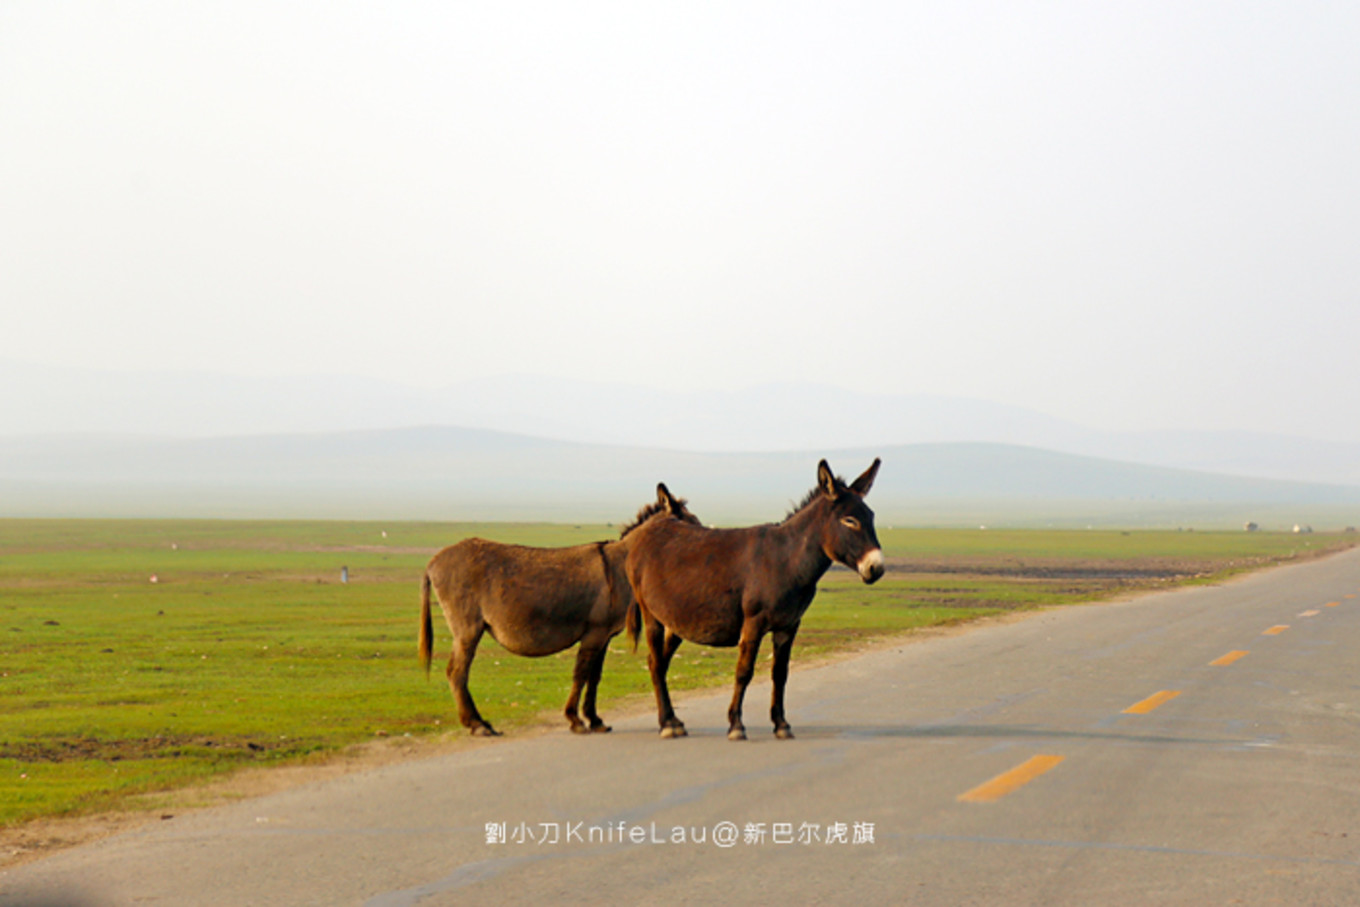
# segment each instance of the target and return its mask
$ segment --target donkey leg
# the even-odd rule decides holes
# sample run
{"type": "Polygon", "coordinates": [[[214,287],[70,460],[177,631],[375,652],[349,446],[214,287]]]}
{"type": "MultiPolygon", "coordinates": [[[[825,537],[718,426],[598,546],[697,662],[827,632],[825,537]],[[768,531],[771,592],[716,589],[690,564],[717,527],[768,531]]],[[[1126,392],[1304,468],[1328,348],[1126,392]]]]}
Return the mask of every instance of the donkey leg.
{"type": "Polygon", "coordinates": [[[648,664],[657,704],[660,735],[664,737],[685,736],[686,732],[683,725],[675,715],[666,680],[666,673],[677,642],[673,642],[665,627],[649,615],[645,616],[645,629],[648,645],[648,664]]]}
{"type": "Polygon", "coordinates": [[[472,661],[484,629],[480,626],[475,632],[459,637],[455,637],[447,670],[448,680],[459,710],[460,721],[475,736],[494,736],[499,734],[480,715],[468,689],[468,678],[472,661]]]}
{"type": "MultiPolygon", "coordinates": [[[[663,678],[668,674],[669,666],[676,652],[683,640],[670,630],[666,629],[664,640],[662,671],[663,678]]],[[[687,736],[687,731],[684,725],[675,714],[672,708],[668,726],[671,732],[670,736],[687,736]]],[[[670,703],[667,684],[667,702],[670,703]]]]}
{"type": "MultiPolygon", "coordinates": [[[[578,715],[578,705],[582,691],[590,683],[592,675],[592,666],[597,652],[583,640],[579,646],[574,668],[572,688],[565,707],[565,715],[574,733],[588,733],[589,729],[578,715]]],[[[588,700],[592,712],[594,703],[588,700]]]]}
{"type": "Polygon", "coordinates": [[[604,659],[611,636],[605,631],[589,631],[581,640],[578,651],[573,680],[572,692],[566,707],[566,714],[574,733],[607,732],[611,729],[600,719],[596,711],[596,697],[604,659]],[[585,696],[581,711],[590,724],[582,721],[577,712],[578,699],[584,689],[585,696]]]}
{"type": "Polygon", "coordinates": [[[728,739],[733,740],[743,740],[747,738],[742,719],[742,710],[745,693],[754,673],[754,669],[763,632],[754,622],[748,620],[743,625],[739,646],[734,693],[728,712],[729,724],[728,739]]]}
{"type": "Polygon", "coordinates": [[[600,647],[593,658],[583,706],[583,714],[589,722],[589,731],[597,733],[606,733],[611,731],[610,726],[606,725],[599,716],[596,710],[596,700],[599,683],[602,675],[602,668],[608,648],[608,639],[605,644],[600,647]]]}
{"type": "Polygon", "coordinates": [[[779,631],[772,634],[772,640],[774,648],[774,661],[772,673],[773,689],[771,711],[771,718],[774,725],[776,738],[790,739],[794,736],[785,716],[784,705],[784,696],[791,652],[798,627],[788,631],[779,631]]]}

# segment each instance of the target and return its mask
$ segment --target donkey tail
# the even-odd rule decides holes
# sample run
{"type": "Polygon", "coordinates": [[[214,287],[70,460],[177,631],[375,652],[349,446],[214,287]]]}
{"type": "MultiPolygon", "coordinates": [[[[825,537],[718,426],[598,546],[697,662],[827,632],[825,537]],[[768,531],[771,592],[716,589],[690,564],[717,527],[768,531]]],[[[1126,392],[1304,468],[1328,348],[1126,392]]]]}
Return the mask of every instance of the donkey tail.
{"type": "Polygon", "coordinates": [[[428,678],[430,672],[432,657],[432,639],[433,633],[430,604],[431,586],[431,580],[428,570],[423,576],[422,589],[422,599],[418,643],[419,657],[428,678]]]}
{"type": "Polygon", "coordinates": [[[640,606],[635,597],[630,603],[626,615],[626,629],[631,642],[631,649],[634,654],[637,650],[642,622],[640,606]]]}

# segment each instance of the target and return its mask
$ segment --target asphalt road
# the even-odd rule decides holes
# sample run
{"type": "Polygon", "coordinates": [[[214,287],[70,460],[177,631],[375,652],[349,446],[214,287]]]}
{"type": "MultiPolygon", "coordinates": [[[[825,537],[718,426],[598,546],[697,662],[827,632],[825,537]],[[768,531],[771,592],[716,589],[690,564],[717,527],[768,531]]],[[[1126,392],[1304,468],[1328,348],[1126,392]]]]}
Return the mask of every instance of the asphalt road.
{"type": "Polygon", "coordinates": [[[1360,597],[1360,550],[1231,582],[1109,604],[1073,607],[891,648],[792,675],[787,701],[797,740],[776,741],[765,719],[768,681],[747,694],[748,743],[725,739],[726,694],[683,699],[677,708],[691,736],[662,741],[651,713],[614,721],[613,734],[579,738],[566,732],[490,743],[161,822],[0,874],[0,904],[427,905],[478,903],[904,903],[930,905],[1360,904],[1360,597]]]}

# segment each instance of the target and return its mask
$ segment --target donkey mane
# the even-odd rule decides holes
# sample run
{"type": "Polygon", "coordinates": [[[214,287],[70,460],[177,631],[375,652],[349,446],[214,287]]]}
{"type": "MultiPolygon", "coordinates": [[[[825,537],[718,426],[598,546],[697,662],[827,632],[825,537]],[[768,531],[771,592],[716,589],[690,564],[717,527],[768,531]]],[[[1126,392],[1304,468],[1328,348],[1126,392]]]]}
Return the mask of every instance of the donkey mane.
{"type": "MultiPolygon", "coordinates": [[[[655,501],[644,506],[639,510],[635,519],[621,530],[619,538],[624,538],[654,515],[665,510],[664,504],[659,501],[655,501]]],[[[676,502],[683,510],[688,499],[676,498],[676,502]]]]}
{"type": "MultiPolygon", "coordinates": [[[[814,502],[818,497],[824,493],[820,485],[812,488],[803,498],[800,503],[793,507],[786,515],[783,522],[787,522],[814,502]]],[[[837,488],[843,490],[848,487],[843,477],[836,475],[835,480],[837,488]]]]}

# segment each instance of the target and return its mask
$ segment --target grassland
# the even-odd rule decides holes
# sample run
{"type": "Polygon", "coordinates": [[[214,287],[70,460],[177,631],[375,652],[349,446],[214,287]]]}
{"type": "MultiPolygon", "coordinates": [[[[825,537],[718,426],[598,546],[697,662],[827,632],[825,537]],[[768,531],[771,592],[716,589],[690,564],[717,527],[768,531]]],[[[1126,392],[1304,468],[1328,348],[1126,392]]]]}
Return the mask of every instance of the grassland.
{"type": "MultiPolygon", "coordinates": [[[[469,534],[532,545],[565,545],[612,536],[612,527],[533,524],[0,520],[0,829],[37,818],[115,809],[146,802],[147,795],[193,784],[241,767],[313,760],[374,737],[427,736],[458,730],[453,703],[439,673],[427,681],[414,657],[419,576],[432,552],[469,534]]],[[[898,529],[881,531],[890,573],[877,585],[865,588],[850,571],[832,570],[804,623],[793,661],[850,649],[876,637],[1014,610],[1095,600],[1132,589],[1219,579],[1231,573],[1354,544],[1354,536],[1151,532],[948,531],[898,529]]],[[[538,660],[510,656],[487,638],[472,671],[472,688],[484,714],[501,729],[512,731],[556,716],[567,694],[573,651],[538,660]]],[[[611,648],[601,690],[601,711],[650,690],[643,655],[630,653],[620,637],[611,648]]],[[[671,671],[675,689],[729,684],[733,651],[683,647],[671,671]]],[[[436,647],[447,646],[447,631],[436,623],[436,647]]]]}

